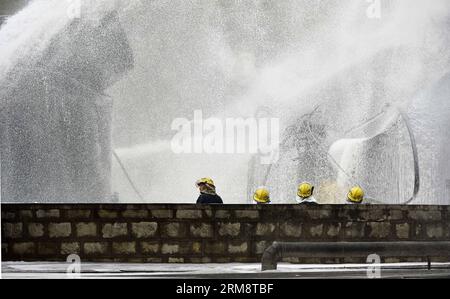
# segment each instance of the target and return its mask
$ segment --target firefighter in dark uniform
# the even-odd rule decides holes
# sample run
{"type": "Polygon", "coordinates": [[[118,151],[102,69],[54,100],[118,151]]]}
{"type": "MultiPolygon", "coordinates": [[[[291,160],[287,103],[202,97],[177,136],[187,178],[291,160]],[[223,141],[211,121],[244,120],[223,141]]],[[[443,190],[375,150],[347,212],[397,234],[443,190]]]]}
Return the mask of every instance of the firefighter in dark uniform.
{"type": "Polygon", "coordinates": [[[223,202],[220,196],[216,194],[216,188],[212,179],[210,178],[201,178],[196,182],[196,186],[199,188],[200,194],[198,198],[196,203],[199,204],[223,204],[223,202]]]}

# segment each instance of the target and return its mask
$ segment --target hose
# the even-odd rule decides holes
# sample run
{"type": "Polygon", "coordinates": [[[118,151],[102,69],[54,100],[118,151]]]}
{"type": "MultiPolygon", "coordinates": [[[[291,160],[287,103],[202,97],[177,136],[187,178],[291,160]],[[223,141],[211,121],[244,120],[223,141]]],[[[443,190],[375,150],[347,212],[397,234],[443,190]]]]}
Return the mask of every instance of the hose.
{"type": "Polygon", "coordinates": [[[130,185],[134,191],[142,201],[144,201],[144,197],[141,194],[133,182],[127,171],[120,158],[117,154],[115,150],[112,150],[113,155],[117,161],[124,174],[128,181],[130,185]]]}
{"type": "Polygon", "coordinates": [[[404,204],[409,204],[416,199],[418,193],[420,189],[420,175],[419,162],[417,146],[416,142],[415,137],[412,130],[409,119],[405,113],[402,110],[398,109],[401,117],[402,117],[406,125],[410,139],[412,149],[413,153],[414,165],[414,185],[413,194],[411,198],[403,203],[404,204]]]}

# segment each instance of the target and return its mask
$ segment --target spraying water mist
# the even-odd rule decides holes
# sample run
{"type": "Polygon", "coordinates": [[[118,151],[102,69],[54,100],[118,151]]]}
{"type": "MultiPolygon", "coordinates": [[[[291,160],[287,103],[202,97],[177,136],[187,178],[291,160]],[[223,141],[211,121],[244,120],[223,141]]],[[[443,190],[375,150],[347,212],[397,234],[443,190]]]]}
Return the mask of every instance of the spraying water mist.
{"type": "Polygon", "coordinates": [[[450,203],[450,153],[446,145],[450,140],[448,130],[450,119],[449,94],[450,78],[449,28],[450,6],[447,1],[344,1],[205,1],[81,1],[82,6],[76,9],[63,1],[36,0],[7,20],[0,29],[1,134],[2,201],[109,201],[112,193],[117,192],[121,201],[172,202],[193,202],[196,197],[195,180],[205,176],[214,177],[219,193],[226,203],[246,203],[254,187],[264,184],[270,187],[274,203],[294,203],[296,186],[301,180],[314,182],[319,202],[342,203],[349,186],[360,184],[374,202],[403,203],[414,197],[413,203],[435,203],[446,204],[450,203]],[[261,165],[253,154],[174,154],[169,145],[175,133],[170,127],[173,120],[180,117],[192,119],[195,110],[202,110],[204,118],[213,117],[218,119],[255,117],[263,106],[271,117],[280,118],[280,158],[271,165],[261,165]],[[416,190],[417,167],[420,171],[420,191],[416,190]],[[112,150],[116,150],[117,160],[112,159],[112,150]]]}

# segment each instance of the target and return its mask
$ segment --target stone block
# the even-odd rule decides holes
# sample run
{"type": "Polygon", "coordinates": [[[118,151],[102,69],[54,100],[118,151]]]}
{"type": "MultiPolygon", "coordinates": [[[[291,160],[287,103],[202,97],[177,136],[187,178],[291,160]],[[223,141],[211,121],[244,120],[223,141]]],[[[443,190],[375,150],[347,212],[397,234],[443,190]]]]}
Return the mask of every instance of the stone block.
{"type": "Polygon", "coordinates": [[[170,257],[168,259],[168,263],[184,263],[184,258],[180,258],[170,257]]]}
{"type": "Polygon", "coordinates": [[[287,222],[283,222],[282,224],[281,222],[280,229],[281,235],[285,237],[300,237],[302,234],[302,225],[301,223],[287,222]]]}
{"type": "Polygon", "coordinates": [[[60,216],[60,211],[57,209],[52,209],[46,210],[40,209],[36,211],[36,217],[39,218],[59,218],[60,216]]]}
{"type": "Polygon", "coordinates": [[[404,214],[402,210],[389,210],[389,213],[388,220],[403,220],[407,218],[403,216],[405,215],[404,214]]]}
{"type": "Polygon", "coordinates": [[[213,237],[213,226],[210,224],[205,223],[202,223],[198,224],[191,224],[190,227],[191,236],[196,237],[206,238],[213,237]]]}
{"type": "Polygon", "coordinates": [[[77,242],[64,242],[62,243],[61,244],[61,249],[60,253],[63,255],[78,254],[80,253],[80,244],[77,242]]]}
{"type": "Polygon", "coordinates": [[[18,238],[22,237],[23,233],[23,224],[21,223],[2,223],[2,225],[4,229],[4,237],[9,238],[18,238]]]}
{"type": "Polygon", "coordinates": [[[311,209],[307,211],[307,213],[310,219],[316,220],[325,219],[331,218],[332,214],[332,210],[328,209],[311,209]]]}
{"type": "Polygon", "coordinates": [[[329,225],[327,229],[326,234],[329,237],[335,237],[339,236],[341,228],[341,224],[339,223],[333,223],[329,225]]]}
{"type": "Polygon", "coordinates": [[[44,236],[44,224],[40,223],[29,223],[28,226],[28,233],[31,237],[35,238],[44,236]]]}
{"type": "Polygon", "coordinates": [[[1,217],[2,221],[7,220],[11,220],[15,219],[16,213],[14,212],[6,211],[2,211],[1,213],[1,217]]]}
{"type": "Polygon", "coordinates": [[[186,228],[185,223],[173,222],[171,223],[166,223],[161,226],[161,235],[164,237],[174,238],[185,237],[186,235],[186,228]]]}
{"type": "Polygon", "coordinates": [[[205,245],[205,253],[207,254],[214,255],[218,255],[225,254],[226,252],[226,244],[223,242],[207,242],[205,245]]]}
{"type": "Polygon", "coordinates": [[[255,234],[258,236],[269,236],[274,234],[276,228],[276,224],[272,223],[258,223],[256,226],[256,230],[255,234]]]}
{"type": "Polygon", "coordinates": [[[204,213],[206,218],[211,218],[213,215],[213,210],[210,208],[206,208],[205,210],[204,208],[204,213]]]}
{"type": "Polygon", "coordinates": [[[177,210],[176,214],[176,218],[183,219],[201,219],[202,217],[202,211],[200,210],[177,210]]]}
{"type": "Polygon", "coordinates": [[[19,212],[19,219],[29,219],[33,218],[33,211],[29,210],[22,210],[20,211],[19,212]]]}
{"type": "Polygon", "coordinates": [[[14,243],[12,246],[12,252],[17,255],[30,255],[34,253],[35,247],[35,243],[31,242],[17,242],[19,243],[14,243]]]}
{"type": "Polygon", "coordinates": [[[102,209],[98,211],[98,216],[101,218],[105,218],[110,219],[117,218],[118,216],[118,211],[112,210],[108,210],[102,209]]]}
{"type": "Polygon", "coordinates": [[[231,217],[231,214],[229,210],[216,210],[215,214],[215,218],[220,219],[226,219],[231,217]]]}
{"type": "Polygon", "coordinates": [[[196,254],[200,254],[202,251],[202,243],[200,242],[193,242],[192,245],[192,253],[196,254]]]}
{"type": "Polygon", "coordinates": [[[437,210],[433,210],[429,211],[425,210],[410,210],[408,214],[411,219],[419,221],[440,221],[441,219],[441,211],[437,210]]]}
{"type": "Polygon", "coordinates": [[[386,222],[369,222],[368,225],[370,229],[370,232],[369,237],[374,238],[386,238],[390,235],[391,227],[390,223],[386,222]]]}
{"type": "Polygon", "coordinates": [[[172,210],[167,209],[165,210],[152,210],[151,213],[152,217],[157,218],[171,218],[173,217],[173,213],[172,210]]]}
{"type": "Polygon", "coordinates": [[[345,224],[344,229],[344,236],[347,238],[363,238],[364,236],[364,229],[365,223],[361,222],[349,222],[345,224]]]}
{"type": "Polygon", "coordinates": [[[242,254],[247,253],[248,247],[248,243],[246,242],[241,242],[243,243],[235,244],[229,244],[228,247],[228,253],[233,254],[242,254]]]}
{"type": "Polygon", "coordinates": [[[410,231],[410,226],[408,223],[405,223],[401,224],[396,224],[396,236],[400,239],[409,239],[410,231]]]}
{"type": "Polygon", "coordinates": [[[67,222],[63,222],[65,223],[49,223],[48,227],[49,237],[52,238],[56,238],[69,237],[71,234],[71,224],[67,222]]]}
{"type": "Polygon", "coordinates": [[[189,263],[199,264],[206,263],[210,263],[212,262],[211,258],[207,257],[202,257],[196,258],[198,257],[192,257],[194,258],[189,258],[189,263]]]}
{"type": "Polygon", "coordinates": [[[142,253],[147,254],[155,254],[159,252],[160,248],[160,244],[157,242],[141,242],[141,249],[142,253]]]}
{"type": "Polygon", "coordinates": [[[259,211],[257,210],[237,210],[235,211],[235,215],[237,218],[250,219],[258,219],[259,217],[259,211]]]}
{"type": "Polygon", "coordinates": [[[146,210],[136,210],[132,209],[134,210],[126,210],[122,212],[122,216],[125,218],[148,218],[148,211],[146,210]]]}
{"type": "Polygon", "coordinates": [[[311,225],[309,228],[309,232],[311,237],[321,237],[323,232],[323,228],[324,228],[323,224],[320,224],[316,225],[311,225]]]}
{"type": "Polygon", "coordinates": [[[219,223],[218,226],[218,231],[220,236],[237,236],[240,234],[240,230],[241,224],[239,223],[219,223]]]}
{"type": "Polygon", "coordinates": [[[159,225],[155,222],[140,222],[136,223],[132,223],[132,233],[134,237],[139,238],[144,238],[153,237],[156,233],[158,226],[159,225]]]}
{"type": "Polygon", "coordinates": [[[39,255],[49,255],[54,256],[58,254],[58,247],[57,243],[45,242],[39,242],[37,248],[39,249],[37,250],[39,255]]]}
{"type": "Polygon", "coordinates": [[[426,233],[428,237],[433,239],[438,238],[442,238],[444,235],[444,231],[442,225],[443,224],[428,224],[426,227],[426,233]]]}
{"type": "Polygon", "coordinates": [[[90,217],[91,215],[91,210],[85,209],[75,209],[73,210],[67,210],[67,217],[71,219],[86,219],[90,217]]]}
{"type": "Polygon", "coordinates": [[[126,255],[135,254],[136,252],[136,243],[134,242],[113,242],[112,244],[112,248],[113,254],[115,254],[122,255],[122,254],[126,255]]]}
{"type": "Polygon", "coordinates": [[[95,236],[97,235],[97,224],[93,222],[83,223],[85,222],[81,223],[77,223],[76,226],[76,233],[78,237],[95,236]]]}
{"type": "Polygon", "coordinates": [[[104,224],[102,230],[103,238],[113,238],[122,236],[126,236],[128,232],[127,225],[127,223],[106,223],[108,224],[104,224]]]}
{"type": "Polygon", "coordinates": [[[163,245],[162,243],[161,253],[164,254],[174,254],[179,252],[180,248],[178,244],[174,244],[164,243],[163,245]]]}
{"type": "Polygon", "coordinates": [[[364,221],[382,221],[386,219],[385,213],[383,209],[368,209],[370,210],[365,210],[360,212],[359,220],[364,221]]]}
{"type": "Polygon", "coordinates": [[[107,253],[108,249],[108,244],[105,242],[86,242],[83,247],[84,251],[85,254],[90,255],[99,254],[103,254],[107,253]]]}

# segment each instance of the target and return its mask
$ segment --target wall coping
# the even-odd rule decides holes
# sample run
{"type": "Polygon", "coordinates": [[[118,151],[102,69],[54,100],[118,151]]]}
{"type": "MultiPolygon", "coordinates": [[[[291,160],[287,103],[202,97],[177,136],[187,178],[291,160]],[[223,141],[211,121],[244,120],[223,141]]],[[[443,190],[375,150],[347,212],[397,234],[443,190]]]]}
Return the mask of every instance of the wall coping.
{"type": "Polygon", "coordinates": [[[297,209],[355,209],[368,210],[373,209],[377,210],[381,209],[420,210],[450,210],[450,205],[408,205],[372,204],[363,204],[359,205],[351,204],[325,204],[313,205],[291,204],[273,204],[267,205],[245,204],[196,204],[174,203],[72,203],[1,203],[1,207],[26,207],[29,209],[46,209],[54,207],[60,209],[89,209],[96,208],[119,209],[168,209],[198,209],[202,210],[209,209],[237,209],[241,208],[258,210],[259,209],[278,209],[283,210],[288,208],[297,209]]]}

